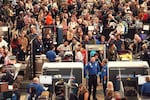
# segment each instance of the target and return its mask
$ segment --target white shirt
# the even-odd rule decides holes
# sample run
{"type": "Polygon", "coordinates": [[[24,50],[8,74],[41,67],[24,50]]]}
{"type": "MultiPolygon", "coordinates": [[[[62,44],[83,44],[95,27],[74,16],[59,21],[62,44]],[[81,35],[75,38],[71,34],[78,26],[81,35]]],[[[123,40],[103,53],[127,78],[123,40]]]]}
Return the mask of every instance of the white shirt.
{"type": "Polygon", "coordinates": [[[8,43],[4,40],[3,39],[0,43],[0,47],[4,47],[3,46],[7,48],[8,48],[8,43]]]}
{"type": "Polygon", "coordinates": [[[4,59],[4,65],[7,65],[11,63],[10,59],[7,55],[4,59]]]}
{"type": "Polygon", "coordinates": [[[58,47],[58,50],[63,51],[71,51],[71,49],[69,45],[68,44],[65,48],[64,44],[60,44],[58,47]]]}
{"type": "Polygon", "coordinates": [[[77,62],[82,62],[83,60],[83,56],[81,52],[79,50],[77,53],[76,51],[75,60],[77,62]]]}
{"type": "Polygon", "coordinates": [[[117,26],[116,31],[117,29],[117,34],[124,34],[125,26],[121,23],[120,22],[117,26]]]}

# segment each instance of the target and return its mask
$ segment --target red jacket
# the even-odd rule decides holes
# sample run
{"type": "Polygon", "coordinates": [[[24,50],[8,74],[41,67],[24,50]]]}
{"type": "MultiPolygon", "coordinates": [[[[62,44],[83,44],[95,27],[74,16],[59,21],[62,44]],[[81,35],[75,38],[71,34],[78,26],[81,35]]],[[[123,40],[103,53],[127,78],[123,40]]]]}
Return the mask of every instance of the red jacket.
{"type": "Polygon", "coordinates": [[[45,21],[46,25],[51,25],[53,22],[52,16],[49,14],[46,16],[46,20],[45,21]]]}

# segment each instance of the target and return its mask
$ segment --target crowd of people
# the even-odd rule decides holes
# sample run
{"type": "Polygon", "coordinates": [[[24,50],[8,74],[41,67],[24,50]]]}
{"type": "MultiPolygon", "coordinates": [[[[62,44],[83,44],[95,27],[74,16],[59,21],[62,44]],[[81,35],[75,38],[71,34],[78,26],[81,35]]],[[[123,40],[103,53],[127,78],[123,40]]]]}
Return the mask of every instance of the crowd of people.
{"type": "MultiPolygon", "coordinates": [[[[67,51],[71,51],[74,56],[74,61],[84,61],[84,65],[87,63],[86,58],[88,55],[85,54],[85,49],[86,49],[85,45],[90,44],[102,44],[106,45],[107,49],[106,55],[109,60],[118,60],[117,55],[121,52],[125,50],[129,50],[133,54],[138,54],[142,55],[141,50],[142,52],[142,45],[145,44],[149,49],[149,43],[148,41],[149,37],[147,33],[148,31],[143,31],[143,25],[149,23],[150,21],[149,8],[150,10],[149,4],[150,5],[149,1],[141,1],[143,0],[135,1],[113,0],[107,1],[103,0],[97,1],[86,1],[78,0],[58,1],[54,0],[54,1],[45,0],[39,1],[41,0],[14,0],[10,1],[8,0],[4,0],[0,2],[1,11],[0,9],[0,27],[7,26],[9,27],[9,33],[3,31],[1,27],[1,34],[8,43],[1,42],[1,47],[4,46],[12,49],[12,54],[16,56],[18,60],[25,60],[25,57],[30,49],[29,45],[33,42],[34,44],[34,54],[45,54],[55,46],[55,50],[52,50],[63,58],[67,51]],[[126,34],[132,34],[128,32],[130,28],[134,28],[135,30],[133,41],[127,37],[126,39],[126,34]],[[109,36],[106,36],[104,29],[112,29],[109,34],[109,36]],[[9,46],[5,45],[9,44],[9,46]]],[[[141,59],[149,62],[149,60],[141,57],[141,59]]],[[[105,53],[102,51],[100,51],[99,55],[105,53]]],[[[56,59],[56,56],[53,56],[52,59],[56,59]]],[[[145,54],[146,58],[150,56],[145,54]]],[[[52,58],[48,57],[49,61],[52,58]]],[[[146,52],[150,52],[147,49],[146,52]]]]}
{"type": "MultiPolygon", "coordinates": [[[[150,18],[150,1],[148,0],[109,0],[69,0],[65,1],[61,0],[0,0],[0,27],[6,26],[8,27],[9,32],[4,31],[4,29],[0,28],[0,63],[7,65],[12,63],[8,57],[10,53],[16,56],[17,60],[21,61],[25,61],[27,55],[31,53],[31,49],[33,49],[33,54],[38,55],[45,54],[47,58],[51,63],[57,61],[57,54],[61,57],[62,61],[70,61],[70,55],[73,62],[83,62],[86,68],[89,72],[87,76],[89,80],[89,90],[88,99],[91,94],[91,88],[93,85],[93,99],[96,99],[96,85],[97,74],[100,76],[104,87],[104,95],[108,94],[105,92],[107,81],[106,83],[107,78],[105,77],[107,72],[105,64],[108,62],[104,58],[104,51],[100,50],[93,54],[89,53],[90,54],[89,61],[86,60],[88,56],[86,52],[86,45],[106,45],[106,58],[110,61],[114,61],[122,59],[117,56],[122,53],[134,54],[133,58],[130,56],[125,56],[130,60],[140,57],[140,59],[146,61],[150,64],[150,47],[149,42],[150,38],[149,34],[149,30],[143,30],[143,25],[147,25],[149,28],[150,18]],[[111,29],[109,36],[106,35],[104,30],[111,29]],[[134,33],[129,33],[129,28],[135,29],[134,33]],[[134,36],[132,42],[132,39],[126,37],[126,35],[130,36],[130,34],[134,36]],[[91,70],[92,66],[97,66],[98,69],[91,70]]],[[[88,91],[84,89],[84,92],[88,91]]]]}

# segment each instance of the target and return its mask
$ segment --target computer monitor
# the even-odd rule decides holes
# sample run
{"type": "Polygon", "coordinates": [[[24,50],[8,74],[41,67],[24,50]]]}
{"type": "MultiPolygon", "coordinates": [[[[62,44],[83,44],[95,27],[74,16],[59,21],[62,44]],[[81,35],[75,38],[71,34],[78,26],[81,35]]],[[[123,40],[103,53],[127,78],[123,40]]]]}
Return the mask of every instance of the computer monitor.
{"type": "Polygon", "coordinates": [[[145,78],[148,77],[150,77],[150,75],[145,75],[143,76],[138,76],[138,85],[143,85],[145,82],[146,84],[146,82],[145,78]]]}
{"type": "Polygon", "coordinates": [[[39,78],[41,84],[46,84],[51,85],[52,83],[52,76],[48,75],[40,75],[39,78]]]}
{"type": "Polygon", "coordinates": [[[143,30],[149,31],[150,27],[149,25],[143,25],[143,30]]]}

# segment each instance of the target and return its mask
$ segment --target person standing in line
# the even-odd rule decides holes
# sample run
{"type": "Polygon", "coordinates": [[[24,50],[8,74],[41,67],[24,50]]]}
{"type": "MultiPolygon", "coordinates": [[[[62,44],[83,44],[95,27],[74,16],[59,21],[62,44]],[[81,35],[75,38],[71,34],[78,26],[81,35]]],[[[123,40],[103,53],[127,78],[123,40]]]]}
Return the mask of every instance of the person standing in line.
{"type": "Polygon", "coordinates": [[[83,62],[83,56],[81,52],[81,46],[80,43],[76,49],[75,54],[75,61],[78,62],[83,62]]]}
{"type": "Polygon", "coordinates": [[[19,40],[17,34],[15,34],[12,38],[10,43],[12,50],[12,54],[16,56],[19,50],[19,45],[20,47],[19,40]]]}
{"type": "Polygon", "coordinates": [[[116,47],[114,43],[111,43],[109,46],[109,47],[107,51],[107,57],[109,61],[116,61],[117,59],[117,52],[116,47]]]}
{"type": "Polygon", "coordinates": [[[48,50],[49,52],[49,47],[50,49],[53,45],[53,41],[50,35],[51,34],[46,34],[46,36],[43,40],[44,50],[45,54],[48,50]]]}
{"type": "Polygon", "coordinates": [[[42,36],[40,35],[38,35],[34,41],[33,44],[34,42],[33,47],[34,47],[33,50],[34,48],[34,53],[37,55],[43,54],[44,50],[44,44],[43,46],[42,36]]]}
{"type": "Polygon", "coordinates": [[[96,57],[91,57],[90,63],[89,61],[88,63],[85,67],[85,73],[86,71],[85,75],[86,73],[86,78],[88,78],[88,85],[89,95],[88,100],[90,100],[91,90],[92,92],[92,86],[93,88],[93,100],[97,100],[96,95],[97,80],[97,75],[98,75],[100,71],[100,67],[98,63],[95,58],[96,57]]]}
{"type": "Polygon", "coordinates": [[[79,87],[78,91],[77,96],[79,100],[88,100],[89,93],[87,88],[82,84],[80,84],[79,87]]]}
{"type": "Polygon", "coordinates": [[[105,97],[106,94],[107,82],[107,60],[105,59],[103,59],[101,64],[102,68],[101,73],[101,79],[103,87],[103,91],[105,97]]]}

